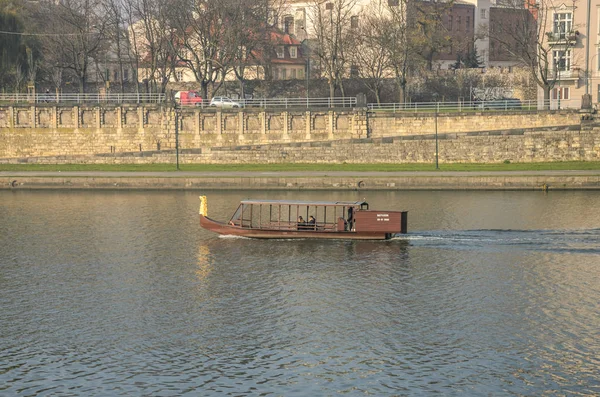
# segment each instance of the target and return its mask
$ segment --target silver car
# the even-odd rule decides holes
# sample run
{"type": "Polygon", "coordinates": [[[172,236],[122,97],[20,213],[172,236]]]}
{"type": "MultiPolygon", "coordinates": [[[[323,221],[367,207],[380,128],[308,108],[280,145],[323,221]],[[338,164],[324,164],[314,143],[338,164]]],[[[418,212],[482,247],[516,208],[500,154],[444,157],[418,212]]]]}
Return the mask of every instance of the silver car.
{"type": "Polygon", "coordinates": [[[240,108],[241,104],[238,102],[236,102],[231,99],[227,97],[219,96],[215,96],[217,97],[213,97],[210,103],[211,108],[212,107],[231,108],[240,108]]]}

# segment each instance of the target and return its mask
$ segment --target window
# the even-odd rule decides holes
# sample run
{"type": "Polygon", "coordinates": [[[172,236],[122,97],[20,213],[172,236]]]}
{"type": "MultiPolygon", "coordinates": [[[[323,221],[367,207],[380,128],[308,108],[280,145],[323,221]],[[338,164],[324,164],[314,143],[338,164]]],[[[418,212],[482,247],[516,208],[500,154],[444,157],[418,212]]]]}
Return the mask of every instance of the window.
{"type": "Polygon", "coordinates": [[[297,79],[297,70],[295,69],[291,69],[291,79],[297,79]]]}
{"type": "Polygon", "coordinates": [[[466,16],[466,31],[469,32],[470,32],[470,16],[466,16]]]}
{"type": "Polygon", "coordinates": [[[457,30],[460,30],[461,20],[461,16],[457,16],[457,30]]]}
{"type": "Polygon", "coordinates": [[[128,81],[129,79],[129,71],[128,69],[124,69],[123,72],[123,79],[124,81],[128,81]]]}
{"type": "Polygon", "coordinates": [[[117,69],[116,68],[113,72],[113,81],[118,81],[119,79],[119,74],[117,69]]]}
{"type": "Polygon", "coordinates": [[[388,0],[388,6],[393,7],[395,7],[399,6],[399,0],[388,0]]]}
{"type": "Polygon", "coordinates": [[[559,88],[554,88],[552,92],[552,99],[570,99],[570,91],[569,87],[557,87],[559,88]]]}
{"type": "Polygon", "coordinates": [[[358,16],[352,16],[350,20],[351,22],[351,28],[354,29],[358,28],[358,16]]]}
{"type": "Polygon", "coordinates": [[[298,72],[298,77],[299,79],[303,79],[304,77],[304,69],[299,69],[298,72]]]}
{"type": "Polygon", "coordinates": [[[290,47],[290,57],[293,58],[297,58],[297,48],[295,47],[290,47]]]}
{"type": "Polygon", "coordinates": [[[450,15],[448,17],[448,30],[451,31],[453,26],[453,17],[454,16],[450,15]]]}
{"type": "Polygon", "coordinates": [[[485,9],[481,9],[480,11],[480,15],[481,19],[486,19],[487,17],[487,10],[485,9]]]}
{"type": "Polygon", "coordinates": [[[238,49],[239,53],[239,57],[243,60],[246,60],[247,58],[247,47],[245,46],[239,46],[238,49]]]}
{"type": "Polygon", "coordinates": [[[358,65],[354,64],[352,64],[350,70],[350,77],[353,78],[358,78],[359,76],[359,69],[358,65]]]}
{"type": "Polygon", "coordinates": [[[553,62],[557,71],[561,72],[570,70],[571,56],[571,50],[553,50],[553,62]]]}
{"type": "Polygon", "coordinates": [[[182,81],[183,79],[183,71],[177,71],[176,74],[176,80],[178,81],[182,81]]]}
{"type": "Polygon", "coordinates": [[[283,46],[279,46],[277,47],[276,48],[277,58],[283,59],[284,57],[284,48],[283,46]]]}
{"type": "Polygon", "coordinates": [[[294,20],[292,16],[286,16],[284,19],[284,32],[289,34],[294,32],[294,20]]]}
{"type": "Polygon", "coordinates": [[[559,12],[554,14],[554,25],[553,29],[554,35],[560,39],[564,39],[566,34],[572,30],[572,12],[559,12]]]}
{"type": "Polygon", "coordinates": [[[286,69],[282,69],[281,72],[281,78],[282,80],[286,80],[287,78],[287,71],[286,69]]]}

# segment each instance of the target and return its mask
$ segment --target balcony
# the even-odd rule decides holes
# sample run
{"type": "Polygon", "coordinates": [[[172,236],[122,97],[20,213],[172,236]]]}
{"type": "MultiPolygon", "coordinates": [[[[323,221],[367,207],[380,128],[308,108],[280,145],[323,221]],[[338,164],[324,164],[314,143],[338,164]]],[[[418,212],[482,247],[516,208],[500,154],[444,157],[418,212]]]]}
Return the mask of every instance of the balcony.
{"type": "Polygon", "coordinates": [[[577,67],[573,67],[572,69],[566,70],[557,70],[556,73],[556,80],[559,81],[575,81],[580,79],[581,78],[585,77],[585,71],[577,67]]]}
{"type": "Polygon", "coordinates": [[[580,34],[579,31],[572,31],[568,32],[546,32],[547,40],[549,44],[573,44],[577,39],[580,34]]]}

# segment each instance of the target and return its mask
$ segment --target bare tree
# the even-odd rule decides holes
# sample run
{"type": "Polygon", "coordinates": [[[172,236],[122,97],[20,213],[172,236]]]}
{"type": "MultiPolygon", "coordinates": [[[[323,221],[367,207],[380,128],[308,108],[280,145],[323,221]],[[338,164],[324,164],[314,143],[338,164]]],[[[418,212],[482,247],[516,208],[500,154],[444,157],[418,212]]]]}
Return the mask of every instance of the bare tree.
{"type": "MultiPolygon", "coordinates": [[[[561,22],[552,20],[553,10],[564,3],[563,1],[541,0],[524,4],[515,0],[510,7],[500,10],[501,14],[489,27],[490,47],[507,54],[529,70],[535,82],[543,91],[544,107],[550,107],[550,94],[558,79],[558,70],[568,70],[568,53],[575,43],[574,26],[566,26],[561,22]]],[[[574,0],[572,4],[573,8],[578,1],[574,0]]]]}
{"type": "Polygon", "coordinates": [[[399,102],[405,103],[410,67],[415,64],[412,48],[411,36],[409,31],[408,14],[409,10],[407,0],[401,0],[396,2],[388,2],[388,6],[387,10],[389,17],[383,24],[383,35],[386,50],[390,59],[390,63],[394,71],[394,77],[399,95],[399,102]]]}
{"type": "Polygon", "coordinates": [[[339,87],[344,95],[342,79],[348,67],[349,60],[346,56],[349,49],[352,25],[352,17],[359,17],[354,14],[357,0],[314,0],[309,17],[312,23],[313,32],[310,32],[316,42],[311,50],[318,60],[322,74],[327,78],[330,93],[330,97],[334,97],[336,91],[339,87]]]}
{"type": "Polygon", "coordinates": [[[15,70],[14,73],[14,83],[15,87],[14,88],[15,92],[19,92],[23,81],[25,78],[25,74],[23,70],[23,65],[21,61],[17,61],[14,66],[15,70]]]}
{"type": "Polygon", "coordinates": [[[352,36],[353,41],[349,51],[350,60],[352,64],[351,69],[351,77],[359,77],[364,86],[375,95],[377,103],[381,103],[381,92],[384,86],[385,79],[392,76],[391,72],[394,66],[390,57],[390,50],[392,46],[388,41],[386,29],[388,27],[389,15],[386,11],[381,0],[372,2],[360,19],[359,27],[352,30],[352,36]]]}
{"type": "Polygon", "coordinates": [[[186,69],[192,72],[196,80],[201,86],[203,97],[209,97],[208,89],[218,81],[219,83],[213,90],[217,90],[222,83],[228,70],[231,66],[232,55],[231,42],[227,43],[227,36],[228,22],[232,17],[233,0],[209,0],[191,3],[185,0],[178,0],[173,14],[174,40],[177,52],[177,57],[186,69]]]}
{"type": "Polygon", "coordinates": [[[56,90],[59,90],[62,86],[64,80],[63,73],[64,75],[64,71],[62,68],[58,67],[52,67],[48,72],[50,81],[51,81],[56,90]]]}
{"type": "Polygon", "coordinates": [[[452,37],[445,24],[444,19],[451,9],[454,3],[453,0],[446,2],[437,2],[411,1],[407,2],[407,11],[409,32],[410,36],[409,40],[412,44],[414,49],[425,61],[428,70],[433,70],[433,62],[439,53],[450,46],[452,37]]]}
{"type": "Polygon", "coordinates": [[[245,98],[245,83],[247,67],[252,64],[256,65],[265,62],[264,55],[269,54],[270,34],[272,27],[269,23],[269,7],[265,7],[269,3],[262,0],[236,0],[230,3],[232,7],[227,14],[227,24],[230,27],[224,31],[224,46],[228,49],[227,55],[231,60],[224,62],[224,66],[229,67],[233,72],[240,85],[240,97],[245,98]]]}
{"type": "Polygon", "coordinates": [[[125,65],[129,63],[130,54],[128,50],[127,39],[125,24],[126,24],[125,4],[123,0],[101,0],[105,15],[108,22],[106,37],[110,44],[107,50],[108,52],[105,57],[106,60],[112,63],[115,56],[118,67],[118,75],[120,90],[123,94],[124,90],[124,75],[125,65]]]}
{"type": "Polygon", "coordinates": [[[79,92],[85,92],[90,64],[95,59],[106,44],[106,29],[108,25],[107,20],[101,16],[101,7],[97,0],[63,0],[57,4],[49,3],[42,3],[39,8],[40,15],[38,19],[43,15],[46,22],[44,26],[45,35],[43,37],[46,62],[52,65],[73,71],[79,82],[79,92]]]}
{"type": "Polygon", "coordinates": [[[173,13],[178,5],[177,1],[151,0],[129,0],[124,4],[129,24],[128,36],[129,48],[135,58],[135,69],[139,71],[142,66],[144,75],[139,77],[143,77],[147,92],[156,91],[165,92],[166,86],[176,68],[177,54],[174,31],[172,25],[173,13]]]}

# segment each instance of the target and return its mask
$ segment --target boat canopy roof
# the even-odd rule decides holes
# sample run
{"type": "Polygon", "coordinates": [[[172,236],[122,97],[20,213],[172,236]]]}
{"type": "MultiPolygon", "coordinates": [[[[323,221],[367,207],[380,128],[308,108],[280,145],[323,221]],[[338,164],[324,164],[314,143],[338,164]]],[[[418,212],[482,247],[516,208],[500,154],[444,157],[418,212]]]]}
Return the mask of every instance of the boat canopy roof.
{"type": "Polygon", "coordinates": [[[245,200],[241,200],[241,204],[281,205],[286,205],[313,206],[360,206],[366,204],[366,201],[358,201],[354,202],[348,201],[307,201],[285,200],[270,200],[250,199],[245,200]]]}

